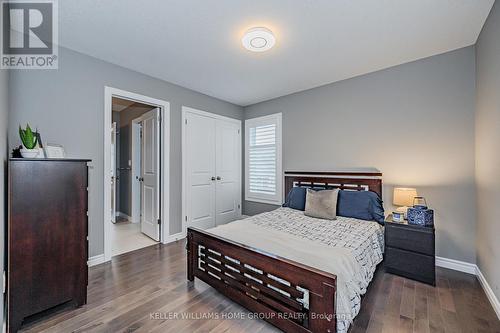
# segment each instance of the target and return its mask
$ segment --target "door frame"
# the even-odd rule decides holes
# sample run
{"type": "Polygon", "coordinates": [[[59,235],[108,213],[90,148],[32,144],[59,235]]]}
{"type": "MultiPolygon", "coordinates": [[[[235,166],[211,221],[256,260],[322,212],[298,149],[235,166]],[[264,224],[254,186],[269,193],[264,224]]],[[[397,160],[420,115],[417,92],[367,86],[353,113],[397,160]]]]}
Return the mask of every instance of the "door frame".
{"type": "MultiPolygon", "coordinates": [[[[239,126],[240,135],[241,139],[243,137],[242,126],[242,121],[238,119],[228,117],[201,110],[186,106],[182,106],[182,146],[181,150],[182,154],[182,164],[181,168],[182,172],[182,213],[181,217],[182,221],[182,235],[186,235],[187,231],[186,208],[186,183],[187,185],[185,168],[187,164],[186,161],[186,132],[185,128],[187,117],[187,113],[191,113],[212,118],[231,122],[239,126]]],[[[242,158],[243,142],[240,142],[239,158],[240,164],[238,175],[238,193],[240,193],[239,200],[239,212],[241,217],[242,207],[242,158]]]]}
{"type": "Polygon", "coordinates": [[[141,170],[141,155],[137,156],[138,152],[140,153],[142,149],[141,146],[141,136],[140,138],[141,127],[140,122],[142,121],[142,117],[139,117],[132,120],[131,137],[132,142],[131,151],[131,193],[132,197],[131,204],[131,223],[140,223],[141,205],[141,190],[140,186],[138,182],[134,181],[134,177],[137,173],[137,169],[141,170]]]}
{"type": "Polygon", "coordinates": [[[112,130],[111,131],[113,137],[114,135],[114,146],[111,142],[112,149],[110,149],[111,154],[113,157],[111,160],[111,168],[110,166],[111,173],[111,177],[114,177],[113,186],[112,184],[111,189],[113,200],[113,205],[111,205],[112,212],[111,213],[111,221],[116,224],[117,204],[117,193],[120,193],[117,189],[117,164],[118,166],[117,156],[116,151],[117,153],[117,123],[112,121],[111,126],[112,130]],[[114,154],[113,152],[114,149],[114,154]]]}
{"type": "Polygon", "coordinates": [[[104,86],[104,141],[103,145],[104,159],[104,175],[103,173],[104,201],[103,228],[104,234],[104,261],[106,262],[111,260],[112,255],[110,233],[111,235],[111,176],[106,170],[110,170],[111,156],[111,138],[109,134],[112,120],[112,98],[116,97],[146,104],[160,108],[161,121],[160,130],[160,152],[161,156],[160,165],[160,217],[161,221],[160,228],[160,242],[166,243],[169,235],[169,227],[168,222],[170,214],[170,144],[171,140],[170,121],[170,103],[166,101],[150,97],[136,93],[107,86],[104,86]]]}

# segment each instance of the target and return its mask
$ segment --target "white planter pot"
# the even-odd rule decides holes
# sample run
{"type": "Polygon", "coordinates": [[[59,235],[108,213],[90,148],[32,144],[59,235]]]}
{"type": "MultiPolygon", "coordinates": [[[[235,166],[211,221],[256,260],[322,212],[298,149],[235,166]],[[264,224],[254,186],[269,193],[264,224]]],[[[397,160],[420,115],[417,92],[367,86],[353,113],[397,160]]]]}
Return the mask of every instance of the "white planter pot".
{"type": "Polygon", "coordinates": [[[21,154],[23,158],[37,158],[37,157],[39,153],[39,148],[31,149],[22,148],[20,151],[21,154]]]}

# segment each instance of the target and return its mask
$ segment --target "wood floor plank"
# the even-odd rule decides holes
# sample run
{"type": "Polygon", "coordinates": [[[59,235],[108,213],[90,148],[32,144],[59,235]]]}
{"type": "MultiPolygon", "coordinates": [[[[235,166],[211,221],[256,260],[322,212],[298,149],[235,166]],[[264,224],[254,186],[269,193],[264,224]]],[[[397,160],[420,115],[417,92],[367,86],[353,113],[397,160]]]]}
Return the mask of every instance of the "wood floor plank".
{"type": "Polygon", "coordinates": [[[445,309],[442,309],[442,314],[445,330],[445,332],[450,333],[455,333],[466,332],[462,326],[461,326],[456,313],[454,312],[449,311],[445,309]]]}
{"type": "MultiPolygon", "coordinates": [[[[20,332],[83,333],[117,333],[176,332],[217,333],[272,333],[280,331],[263,320],[248,319],[249,312],[237,304],[229,300],[202,281],[197,280],[193,283],[186,281],[186,264],[185,241],[180,241],[167,245],[156,245],[115,257],[112,262],[89,268],[88,304],[77,309],[67,308],[58,309],[49,316],[26,323],[20,332]],[[168,315],[202,314],[217,313],[225,318],[167,318],[168,315]],[[247,315],[240,318],[229,318],[229,314],[247,315]]],[[[444,269],[437,269],[437,288],[387,273],[380,266],[377,270],[371,284],[362,300],[361,309],[351,326],[349,333],[366,332],[374,333],[391,332],[444,332],[471,332],[500,333],[500,323],[476,277],[471,275],[444,269]]]]}
{"type": "Polygon", "coordinates": [[[395,333],[399,331],[400,311],[402,295],[402,291],[404,283],[404,278],[397,276],[393,276],[391,280],[391,289],[388,296],[388,302],[385,309],[384,323],[382,332],[387,333],[395,333]]]}
{"type": "Polygon", "coordinates": [[[416,282],[415,287],[415,317],[413,329],[414,333],[430,333],[428,314],[428,308],[427,289],[425,284],[418,282],[416,282]]]}
{"type": "Polygon", "coordinates": [[[383,310],[375,309],[374,310],[371,316],[369,324],[366,330],[366,332],[371,333],[381,333],[383,330],[384,314],[383,310]]]}
{"type": "Polygon", "coordinates": [[[440,333],[445,332],[444,324],[441,312],[441,305],[439,299],[437,288],[432,287],[428,286],[427,289],[427,304],[428,308],[429,328],[431,333],[440,333]]]}
{"type": "Polygon", "coordinates": [[[438,289],[439,300],[442,308],[445,309],[450,312],[456,312],[455,305],[453,300],[453,296],[450,289],[448,279],[442,276],[438,276],[436,284],[436,286],[438,289]]]}
{"type": "Polygon", "coordinates": [[[191,300],[196,300],[202,295],[208,295],[216,297],[217,295],[206,292],[209,286],[205,284],[201,284],[195,287],[194,284],[189,284],[180,291],[180,295],[172,295],[172,301],[153,311],[127,327],[128,328],[138,332],[149,332],[156,327],[159,326],[168,321],[177,320],[174,316],[179,314],[173,311],[182,305],[186,304],[191,300]]]}
{"type": "Polygon", "coordinates": [[[400,311],[400,315],[411,319],[415,319],[415,282],[411,280],[405,279],[404,281],[402,294],[400,311]]]}
{"type": "MultiPolygon", "coordinates": [[[[388,304],[388,296],[390,292],[392,284],[393,276],[389,274],[385,274],[381,273],[382,269],[380,266],[376,274],[375,279],[379,279],[381,281],[381,285],[377,292],[373,292],[371,288],[368,289],[367,294],[375,294],[375,298],[373,310],[370,317],[370,321],[367,328],[367,332],[379,333],[383,331],[385,316],[385,311],[388,304]]],[[[363,303],[360,313],[365,312],[363,303]]],[[[354,324],[358,321],[356,317],[354,324]]]]}
{"type": "Polygon", "coordinates": [[[375,274],[374,278],[372,280],[370,288],[370,292],[366,293],[363,299],[363,311],[361,311],[356,318],[356,322],[353,326],[353,330],[355,328],[362,332],[366,332],[370,323],[373,313],[377,306],[377,296],[379,295],[379,291],[383,285],[383,275],[379,274],[375,274]]]}
{"type": "Polygon", "coordinates": [[[403,333],[412,333],[413,331],[413,319],[401,315],[399,319],[399,327],[398,332],[403,333]]]}

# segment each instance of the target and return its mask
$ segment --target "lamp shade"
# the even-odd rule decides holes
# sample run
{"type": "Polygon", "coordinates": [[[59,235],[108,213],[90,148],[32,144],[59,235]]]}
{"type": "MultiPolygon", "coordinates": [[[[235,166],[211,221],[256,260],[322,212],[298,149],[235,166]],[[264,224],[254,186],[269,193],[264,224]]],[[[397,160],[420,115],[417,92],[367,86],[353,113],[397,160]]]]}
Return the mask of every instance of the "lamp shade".
{"type": "Polygon", "coordinates": [[[417,196],[417,192],[415,188],[394,188],[393,200],[393,204],[396,206],[412,206],[414,198],[417,196]]]}

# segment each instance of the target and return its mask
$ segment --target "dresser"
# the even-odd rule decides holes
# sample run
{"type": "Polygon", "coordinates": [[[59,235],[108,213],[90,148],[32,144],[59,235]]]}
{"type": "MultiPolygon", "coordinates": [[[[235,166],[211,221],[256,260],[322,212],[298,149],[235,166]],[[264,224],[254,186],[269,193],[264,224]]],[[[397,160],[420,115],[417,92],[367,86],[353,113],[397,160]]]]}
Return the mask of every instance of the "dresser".
{"type": "Polygon", "coordinates": [[[415,225],[411,225],[406,222],[401,223],[393,222],[390,216],[385,222],[385,254],[384,265],[386,272],[392,273],[433,285],[435,285],[435,229],[432,227],[426,227],[415,225]]]}
{"type": "Polygon", "coordinates": [[[82,305],[86,303],[88,273],[87,269],[88,247],[87,236],[88,182],[88,160],[64,159],[10,159],[8,170],[8,213],[7,236],[7,280],[8,332],[16,332],[26,318],[63,304],[82,305]]]}

